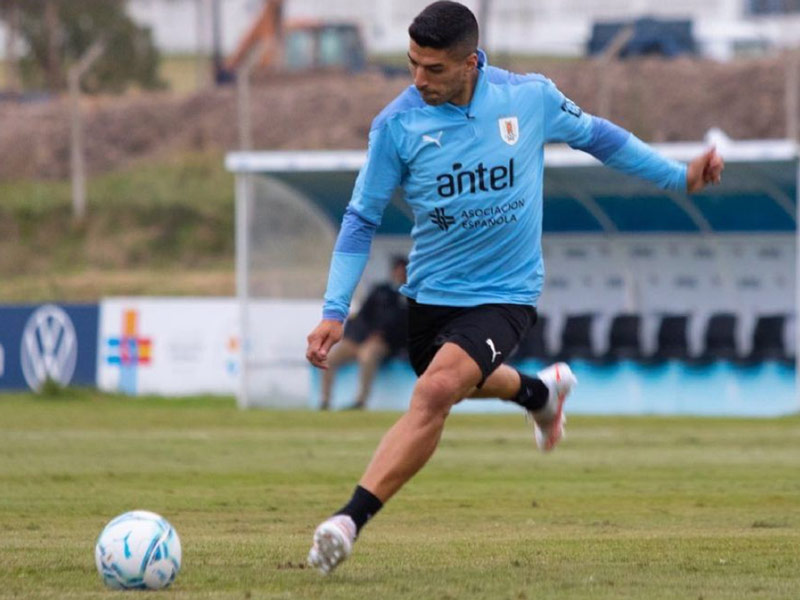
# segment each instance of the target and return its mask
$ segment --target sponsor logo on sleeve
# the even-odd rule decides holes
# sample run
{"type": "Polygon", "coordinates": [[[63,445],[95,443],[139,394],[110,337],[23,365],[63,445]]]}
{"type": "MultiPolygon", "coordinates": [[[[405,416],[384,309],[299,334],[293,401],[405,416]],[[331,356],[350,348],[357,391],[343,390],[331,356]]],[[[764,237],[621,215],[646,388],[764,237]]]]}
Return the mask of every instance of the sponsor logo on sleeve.
{"type": "Polygon", "coordinates": [[[580,117],[582,114],[582,109],[575,104],[571,99],[565,98],[565,99],[561,106],[561,110],[575,117],[580,117]]]}

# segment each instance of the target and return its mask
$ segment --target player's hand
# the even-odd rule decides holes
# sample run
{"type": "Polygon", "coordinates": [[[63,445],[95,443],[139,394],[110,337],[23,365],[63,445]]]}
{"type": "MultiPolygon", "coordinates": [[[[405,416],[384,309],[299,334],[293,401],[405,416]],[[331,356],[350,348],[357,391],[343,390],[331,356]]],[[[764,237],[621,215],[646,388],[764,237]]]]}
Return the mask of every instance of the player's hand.
{"type": "Polygon", "coordinates": [[[323,369],[327,369],[327,358],[330,348],[341,340],[343,335],[343,323],[335,320],[327,320],[323,319],[320,323],[307,337],[307,348],[306,357],[309,362],[316,367],[323,369]]]}
{"type": "Polygon", "coordinates": [[[724,161],[721,156],[717,153],[716,148],[713,147],[690,162],[687,169],[687,192],[692,193],[698,192],[710,184],[715,185],[721,183],[721,176],[724,169],[724,161]]]}

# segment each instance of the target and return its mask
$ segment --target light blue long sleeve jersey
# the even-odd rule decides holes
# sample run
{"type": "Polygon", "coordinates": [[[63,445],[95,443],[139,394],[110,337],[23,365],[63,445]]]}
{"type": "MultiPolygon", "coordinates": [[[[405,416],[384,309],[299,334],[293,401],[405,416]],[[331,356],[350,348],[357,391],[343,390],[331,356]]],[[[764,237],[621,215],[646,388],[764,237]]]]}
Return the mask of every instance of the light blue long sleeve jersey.
{"type": "Polygon", "coordinates": [[[544,270],[541,246],[543,199],[544,144],[559,141],[592,154],[606,165],[646,179],[665,189],[686,190],[686,165],[665,159],[629,132],[605,120],[584,113],[543,76],[535,74],[520,75],[487,65],[485,53],[479,51],[478,75],[472,100],[465,108],[448,103],[437,106],[427,105],[412,84],[381,112],[372,123],[366,161],[358,175],[333,253],[322,318],[344,320],[348,313],[351,298],[367,262],[372,239],[395,188],[401,185],[414,218],[407,284],[400,289],[403,294],[423,304],[469,306],[491,303],[536,305],[543,286],[544,270]]]}

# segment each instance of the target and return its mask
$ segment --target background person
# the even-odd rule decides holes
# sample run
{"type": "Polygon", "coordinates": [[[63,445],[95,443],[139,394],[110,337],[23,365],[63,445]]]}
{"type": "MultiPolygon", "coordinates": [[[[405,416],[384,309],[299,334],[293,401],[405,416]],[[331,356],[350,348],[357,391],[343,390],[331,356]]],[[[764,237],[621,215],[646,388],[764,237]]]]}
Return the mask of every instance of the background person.
{"type": "Polygon", "coordinates": [[[371,290],[357,314],[346,321],[342,340],[332,348],[328,356],[327,366],[322,375],[321,398],[320,410],[330,409],[332,390],[336,372],[344,365],[354,361],[358,361],[359,373],[359,385],[356,397],[350,409],[365,409],[376,372],[384,360],[404,350],[407,345],[407,303],[405,297],[398,291],[406,281],[406,272],[407,260],[402,257],[395,257],[392,261],[391,276],[389,281],[377,285],[371,290]]]}

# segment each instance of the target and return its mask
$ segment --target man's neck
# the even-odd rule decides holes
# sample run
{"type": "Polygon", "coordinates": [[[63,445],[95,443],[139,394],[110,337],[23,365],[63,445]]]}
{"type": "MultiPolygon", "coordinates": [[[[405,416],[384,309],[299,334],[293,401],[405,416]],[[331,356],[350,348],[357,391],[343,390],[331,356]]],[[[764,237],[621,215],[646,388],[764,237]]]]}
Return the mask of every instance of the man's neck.
{"type": "Polygon", "coordinates": [[[475,91],[478,75],[478,70],[476,67],[471,74],[469,80],[462,93],[458,98],[454,98],[451,103],[457,106],[468,106],[472,99],[475,91]]]}

